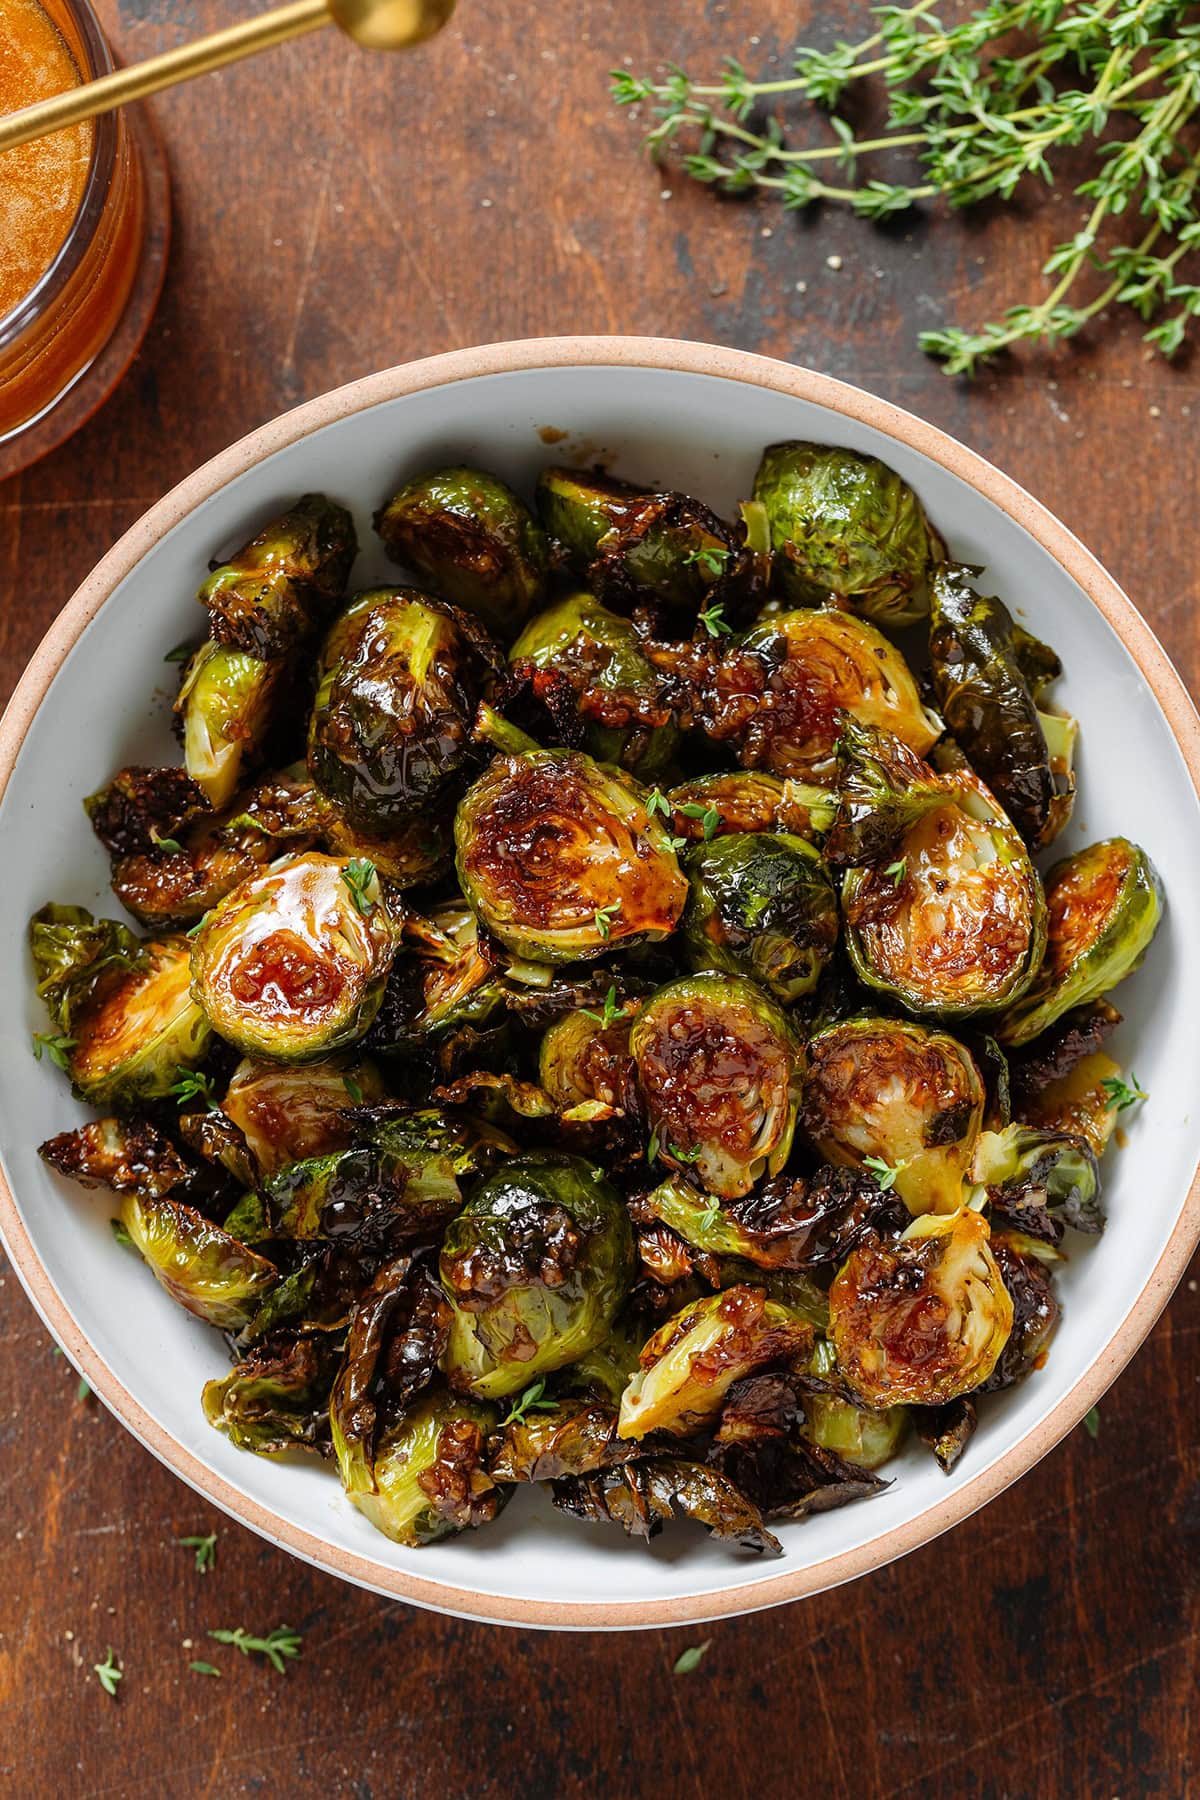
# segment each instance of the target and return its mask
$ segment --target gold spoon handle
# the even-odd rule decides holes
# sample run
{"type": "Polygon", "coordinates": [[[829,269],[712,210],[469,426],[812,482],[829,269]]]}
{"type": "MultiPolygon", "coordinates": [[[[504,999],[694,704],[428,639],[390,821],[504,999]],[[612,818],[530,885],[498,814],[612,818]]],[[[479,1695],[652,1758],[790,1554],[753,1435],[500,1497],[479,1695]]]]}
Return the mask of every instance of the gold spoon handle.
{"type": "Polygon", "coordinates": [[[334,22],[366,47],[402,48],[421,41],[441,28],[453,11],[453,0],[291,0],[273,10],[129,67],[118,70],[63,93],[0,118],[0,152],[116,108],[334,22]]]}

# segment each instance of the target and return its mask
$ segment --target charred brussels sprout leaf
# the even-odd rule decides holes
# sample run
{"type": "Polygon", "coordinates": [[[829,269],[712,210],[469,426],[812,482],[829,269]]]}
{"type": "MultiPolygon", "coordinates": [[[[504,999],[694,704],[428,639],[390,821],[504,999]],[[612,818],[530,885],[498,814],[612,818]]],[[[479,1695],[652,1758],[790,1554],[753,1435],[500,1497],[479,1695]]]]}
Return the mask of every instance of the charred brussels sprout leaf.
{"type": "MultiPolygon", "coordinates": [[[[906,1223],[903,1207],[882,1191],[871,1175],[825,1166],[810,1176],[780,1176],[757,1187],[750,1194],[724,1204],[673,1177],[630,1204],[636,1224],[657,1219],[693,1249],[722,1258],[737,1258],[766,1270],[803,1270],[836,1261],[883,1221],[906,1223]]],[[[807,1310],[797,1293],[793,1303],[801,1310],[807,1310]]],[[[788,1298],[780,1290],[772,1298],[788,1298]]]]}
{"type": "Polygon", "coordinates": [[[1070,718],[1040,713],[1026,673],[1031,646],[1047,675],[1058,673],[1057,657],[1018,628],[1001,600],[980,596],[967,584],[967,570],[947,565],[934,575],[930,649],[934,693],[949,730],[979,776],[988,784],[1033,850],[1043,848],[1062,831],[1071,814],[1074,788],[1072,761],[1075,725],[1070,718]]]}
{"type": "Polygon", "coordinates": [[[363,1035],[377,1012],[399,936],[373,870],[355,885],[355,864],[312,853],[285,859],[237,887],[204,919],[191,947],[194,992],[216,1031],[245,1055],[300,1062],[322,1057],[363,1035]]]}
{"type": "Polygon", "coordinates": [[[191,996],[187,941],[174,938],[139,943],[125,928],[110,921],[95,921],[83,909],[46,907],[31,923],[31,942],[42,995],[58,1028],[69,1036],[65,1064],[77,1094],[92,1104],[127,1110],[141,1101],[169,1095],[181,1072],[198,1067],[208,1052],[211,1034],[209,1022],[191,996]]]}
{"type": "Polygon", "coordinates": [[[539,476],[536,499],[542,521],[566,561],[607,606],[626,613],[646,599],[674,611],[694,613],[715,604],[741,613],[758,598],[762,585],[763,561],[734,529],[698,501],[684,494],[645,491],[595,471],[588,473],[566,468],[547,468],[539,476]]]}
{"type": "Polygon", "coordinates": [[[1046,910],[1042,887],[1020,836],[984,786],[966,772],[944,778],[945,794],[897,838],[891,864],[851,868],[843,883],[842,904],[849,954],[860,980],[916,1013],[960,1017],[998,1011],[1024,994],[1039,967],[1045,942],[1046,910]]]}
{"type": "MultiPolygon", "coordinates": [[[[927,753],[941,733],[941,721],[924,707],[914,678],[900,652],[871,623],[836,610],[790,611],[768,617],[751,627],[736,647],[740,659],[754,658],[765,670],[764,687],[733,734],[744,765],[765,768],[779,775],[831,788],[837,781],[837,747],[845,712],[861,722],[892,733],[919,755],[927,753]]],[[[739,716],[736,703],[726,709],[734,720],[739,716]]]]}
{"type": "Polygon", "coordinates": [[[648,813],[642,791],[628,776],[574,751],[536,751],[496,759],[460,803],[455,824],[458,870],[463,892],[488,930],[515,955],[531,962],[555,963],[593,958],[619,946],[665,938],[677,923],[687,896],[686,883],[661,822],[648,813]]]}
{"type": "Polygon", "coordinates": [[[699,976],[678,980],[659,990],[639,1011],[631,1033],[631,1046],[642,1091],[664,1164],[688,1164],[711,1193],[727,1199],[743,1195],[766,1173],[776,1174],[786,1161],[794,1132],[799,1085],[797,1044],[784,1013],[754,983],[741,977],[699,976]]]}
{"type": "Polygon", "coordinates": [[[1020,1232],[993,1232],[992,1247],[1006,1287],[1013,1302],[1014,1318],[1012,1333],[986,1386],[986,1391],[997,1391],[1011,1386],[1042,1365],[1059,1320],[1060,1310],[1048,1269],[1039,1254],[1029,1254],[1030,1247],[1040,1251],[1044,1246],[1030,1246],[1020,1232]]]}
{"type": "Polygon", "coordinates": [[[948,1034],[910,1022],[860,1016],[828,1027],[811,1036],[806,1053],[802,1123],[818,1152],[832,1163],[860,1169],[880,1162],[895,1171],[894,1186],[912,1213],[955,1211],[962,1202],[964,1184],[981,1127],[985,1095],[979,1072],[969,1052],[948,1034]]]}
{"type": "Polygon", "coordinates": [[[243,777],[246,765],[256,759],[273,717],[288,671],[285,661],[266,661],[210,639],[196,652],[186,670],[175,705],[181,721],[186,770],[215,808],[228,804],[243,777]]]}
{"type": "Polygon", "coordinates": [[[585,748],[597,759],[629,768],[645,780],[670,763],[678,740],[678,730],[670,720],[648,727],[638,721],[641,708],[649,708],[653,718],[661,680],[645,655],[633,625],[584,593],[565,597],[529,621],[510,651],[510,660],[531,662],[537,669],[553,671],[564,677],[575,694],[586,729],[585,748]]]}
{"type": "Polygon", "coordinates": [[[787,834],[750,832],[719,837],[692,850],[686,864],[690,894],[681,925],[691,967],[752,976],[782,1002],[791,1003],[813,991],[836,943],[840,925],[836,892],[818,852],[801,838],[787,834]]]}
{"type": "Polygon", "coordinates": [[[666,1456],[579,1478],[565,1478],[553,1483],[553,1503],[561,1510],[589,1522],[608,1522],[618,1525],[630,1536],[648,1540],[679,1515],[704,1525],[713,1537],[757,1553],[782,1554],[780,1541],[765,1527],[760,1509],[723,1473],[704,1464],[666,1456]]]}
{"type": "Polygon", "coordinates": [[[1083,1139],[1013,1123],[1002,1131],[983,1133],[976,1148],[972,1176],[985,1195],[991,1210],[1030,1235],[1055,1243],[1068,1225],[1084,1233],[1097,1234],[1103,1230],[1104,1214],[1100,1199],[1100,1179],[1096,1156],[1083,1139]]]}
{"type": "Polygon", "coordinates": [[[1114,1101],[1114,1084],[1121,1080],[1121,1067],[1108,1055],[1098,1050],[1075,1063],[1068,1072],[1040,1088],[1035,1096],[1025,1095],[1018,1108],[1023,1122],[1047,1132],[1082,1138],[1098,1159],[1103,1153],[1117,1124],[1118,1108],[1114,1101]]]}
{"type": "Polygon", "coordinates": [[[538,1376],[567,1365],[606,1338],[633,1273],[629,1219],[619,1196],[594,1166],[575,1156],[543,1152],[517,1156],[481,1184],[445,1234],[440,1263],[441,1279],[454,1311],[445,1367],[453,1386],[489,1399],[516,1393],[538,1376]]]}
{"type": "Polygon", "coordinates": [[[244,1060],[233,1070],[221,1109],[239,1130],[261,1174],[267,1178],[293,1162],[347,1148],[356,1134],[347,1114],[350,1108],[379,1101],[385,1092],[379,1070],[368,1059],[343,1055],[297,1066],[244,1060]]]}
{"type": "Polygon", "coordinates": [[[1039,1034],[1068,1011],[1104,995],[1140,965],[1163,915],[1163,892],[1158,876],[1146,853],[1124,838],[1113,838],[1099,842],[1058,862],[1047,876],[1048,941],[1044,962],[1030,991],[998,1022],[997,1035],[1003,1044],[1022,1045],[1039,1034]]]}
{"type": "Polygon", "coordinates": [[[412,589],[374,589],[359,595],[333,625],[322,648],[319,683],[309,727],[308,766],[315,782],[343,811],[354,828],[385,835],[415,812],[427,809],[467,759],[479,675],[490,653],[464,616],[412,589]]]}
{"type": "Polygon", "coordinates": [[[406,922],[405,931],[416,953],[397,962],[369,1042],[388,1055],[414,1057],[463,1033],[483,1032],[504,1013],[505,995],[496,967],[479,950],[477,918],[465,902],[455,901],[433,911],[427,920],[406,922]]]}
{"type": "Polygon", "coordinates": [[[130,1192],[123,1197],[119,1213],[120,1221],[161,1285],[186,1310],[222,1330],[237,1331],[247,1323],[268,1291],[276,1285],[279,1276],[273,1264],[206,1219],[200,1212],[170,1197],[130,1192]]]}
{"type": "Polygon", "coordinates": [[[788,441],[766,449],[754,483],[754,499],[764,507],[769,521],[777,584],[793,604],[814,605],[830,601],[891,627],[915,623],[929,612],[929,576],[945,550],[915,494],[894,470],[875,458],[840,447],[788,441]]]}
{"type": "Polygon", "coordinates": [[[173,1145],[149,1123],[106,1117],[53,1137],[40,1145],[39,1156],[56,1170],[89,1188],[106,1187],[117,1192],[133,1191],[152,1198],[186,1188],[194,1172],[173,1145]]]}
{"type": "Polygon", "coordinates": [[[927,1214],[914,1220],[899,1239],[864,1244],[851,1254],[830,1288],[830,1332],[842,1377],[867,1405],[882,1408],[897,1404],[940,1405],[981,1386],[991,1376],[1012,1330],[1013,1306],[989,1242],[988,1224],[979,1214],[966,1208],[952,1215],[927,1214]]]}
{"type": "Polygon", "coordinates": [[[340,1357],[333,1336],[318,1333],[305,1336],[282,1335],[250,1352],[224,1379],[208,1381],[203,1392],[203,1407],[209,1423],[229,1437],[237,1448],[271,1456],[302,1446],[325,1451],[329,1444],[329,1398],[340,1357]]]}
{"type": "Polygon", "coordinates": [[[213,638],[222,644],[267,660],[285,656],[321,623],[341,596],[358,549],[352,517],[345,508],[321,495],[307,493],[205,580],[198,597],[209,611],[213,638]]]}
{"type": "Polygon", "coordinates": [[[641,1439],[654,1430],[685,1438],[717,1417],[728,1388],[754,1369],[805,1354],[812,1346],[812,1326],[757,1287],[736,1286],[691,1304],[666,1322],[648,1341],[641,1352],[639,1372],[632,1378],[621,1399],[618,1431],[622,1438],[641,1439]]]}
{"type": "Polygon", "coordinates": [[[640,1446],[621,1441],[617,1436],[617,1414],[610,1406],[587,1400],[565,1399],[542,1411],[530,1411],[522,1418],[505,1423],[500,1436],[491,1447],[490,1468],[495,1480],[514,1483],[540,1482],[584,1475],[625,1462],[641,1454],[640,1446]]]}
{"type": "MultiPolygon", "coordinates": [[[[485,1468],[484,1444],[496,1421],[496,1411],[474,1400],[436,1389],[420,1397],[382,1437],[375,1449],[369,1484],[361,1484],[343,1470],[343,1481],[351,1501],[383,1535],[402,1545],[417,1547],[460,1531],[488,1524],[499,1512],[502,1495],[485,1468]]],[[[335,1415],[334,1444],[339,1446],[335,1415]]]]}
{"type": "Polygon", "coordinates": [[[463,465],[424,473],[407,482],[377,515],[376,525],[389,557],[425,578],[440,597],[477,615],[504,641],[510,641],[544,593],[548,561],[545,536],[525,505],[503,482],[488,473],[463,465]]]}
{"type": "Polygon", "coordinates": [[[702,776],[672,788],[667,796],[672,832],[693,842],[706,842],[729,833],[784,832],[809,840],[819,839],[832,823],[836,802],[825,789],[790,779],[782,780],[763,771],[750,769],[702,776]]]}
{"type": "Polygon", "coordinates": [[[176,839],[184,828],[212,810],[202,790],[183,768],[131,766],[121,770],[104,788],[84,799],[84,809],[98,838],[115,857],[154,851],[164,839],[176,839]]]}

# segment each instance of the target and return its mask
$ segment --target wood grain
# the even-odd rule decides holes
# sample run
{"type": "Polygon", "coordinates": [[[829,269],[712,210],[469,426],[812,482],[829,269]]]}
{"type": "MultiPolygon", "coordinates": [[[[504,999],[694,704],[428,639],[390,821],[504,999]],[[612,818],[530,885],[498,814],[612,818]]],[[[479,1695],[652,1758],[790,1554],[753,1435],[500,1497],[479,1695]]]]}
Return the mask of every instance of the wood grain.
{"type": "MultiPolygon", "coordinates": [[[[1133,1366],[1106,1398],[1096,1441],[1080,1431],[987,1511],[903,1563],[829,1596],[699,1632],[559,1638],[456,1623],[363,1595],[305,1568],[216,1517],[77,1390],[9,1272],[0,1277],[0,1785],[19,1795],[526,1796],[946,1796],[953,1800],[1176,1797],[1192,1791],[1200,1731],[1192,1713],[1200,1614],[1200,1456],[1194,1427],[1200,1367],[1200,1295],[1188,1280],[1133,1366]],[[304,1657],[283,1677],[207,1642],[209,1627],[269,1628],[285,1619],[304,1633],[304,1657]],[[217,1569],[200,1577],[178,1536],[218,1529],[217,1569]],[[107,1700],[90,1672],[111,1644],[126,1670],[118,1701],[107,1700]],[[697,1673],[671,1674],[681,1648],[707,1637],[712,1646],[697,1673]],[[194,1657],[221,1664],[219,1681],[187,1672],[194,1657]]],[[[377,367],[472,342],[557,331],[625,331],[719,339],[843,375],[923,414],[996,461],[1056,509],[1125,584],[1193,683],[1200,675],[1196,574],[1199,393],[1193,372],[1145,360],[1135,329],[1108,329],[1071,359],[1033,359],[968,389],[947,381],[914,347],[920,325],[981,318],[1028,294],[1013,283],[1074,221],[1052,205],[988,224],[922,219],[885,233],[843,216],[808,221],[715,199],[637,161],[637,124],[608,103],[605,72],[628,57],[639,70],[663,55],[702,65],[733,49],[755,67],[786,48],[809,11],[777,0],[662,0],[652,9],[591,0],[565,11],[463,0],[458,22],[418,59],[371,57],[327,35],[179,91],[158,102],[175,178],[176,231],[165,297],[143,352],[116,397],[70,445],[0,489],[0,683],[6,696],[43,630],[94,561],[155,497],[214,451],[287,405],[377,367]]],[[[100,7],[124,57],[144,56],[228,21],[237,10],[205,0],[108,0],[100,7]]],[[[830,37],[853,28],[860,9],[844,3],[820,28],[830,37]]]]}

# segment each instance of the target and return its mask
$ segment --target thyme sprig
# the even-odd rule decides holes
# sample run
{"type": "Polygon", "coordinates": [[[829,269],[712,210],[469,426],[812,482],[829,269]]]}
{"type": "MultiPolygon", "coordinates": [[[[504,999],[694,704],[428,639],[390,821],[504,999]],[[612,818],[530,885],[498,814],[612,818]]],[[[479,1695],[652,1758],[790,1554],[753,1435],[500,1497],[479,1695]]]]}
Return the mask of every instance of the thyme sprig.
{"type": "Polygon", "coordinates": [[[935,0],[918,0],[913,6],[873,5],[875,29],[856,43],[837,42],[830,50],[799,46],[788,77],[756,82],[737,59],[726,58],[719,80],[702,83],[674,64],[660,80],[614,71],[611,90],[617,103],[648,108],[654,120],[645,140],[656,159],[674,153],[689,176],[726,194],[767,194],[794,211],[825,201],[846,204],[862,217],[879,220],[928,200],[958,208],[1013,197],[1025,181],[1054,185],[1062,156],[1085,145],[1091,153],[1082,175],[1072,161],[1073,194],[1082,204],[1078,228],[1042,264],[1049,291],[975,330],[951,324],[921,333],[920,344],[953,374],[974,374],[982,362],[1020,342],[1069,340],[1111,305],[1128,305],[1147,325],[1145,341],[1170,358],[1178,351],[1200,306],[1200,288],[1183,265],[1200,243],[1196,190],[1200,174],[1200,13],[1186,0],[985,0],[948,25],[934,9],[935,0]],[[877,134],[858,136],[847,114],[871,77],[883,84],[887,122],[877,134]],[[825,116],[821,137],[795,144],[779,107],[797,99],[825,116]],[[910,180],[884,180],[861,162],[891,151],[907,153],[915,164],[910,180]]]}

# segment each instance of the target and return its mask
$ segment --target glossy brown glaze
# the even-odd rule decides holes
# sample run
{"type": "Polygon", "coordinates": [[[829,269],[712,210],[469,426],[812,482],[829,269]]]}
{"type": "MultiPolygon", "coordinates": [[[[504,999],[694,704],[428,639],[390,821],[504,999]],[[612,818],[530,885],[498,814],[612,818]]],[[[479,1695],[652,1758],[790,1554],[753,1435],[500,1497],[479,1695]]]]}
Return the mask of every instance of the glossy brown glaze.
{"type": "Polygon", "coordinates": [[[1047,887],[1048,930],[1047,959],[1054,980],[1062,979],[1094,945],[1114,918],[1132,867],[1132,858],[1121,843],[1109,841],[1071,859],[1061,877],[1047,887]]]}

